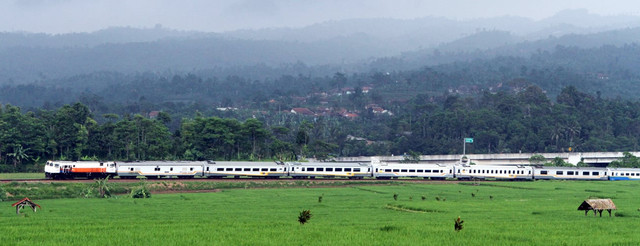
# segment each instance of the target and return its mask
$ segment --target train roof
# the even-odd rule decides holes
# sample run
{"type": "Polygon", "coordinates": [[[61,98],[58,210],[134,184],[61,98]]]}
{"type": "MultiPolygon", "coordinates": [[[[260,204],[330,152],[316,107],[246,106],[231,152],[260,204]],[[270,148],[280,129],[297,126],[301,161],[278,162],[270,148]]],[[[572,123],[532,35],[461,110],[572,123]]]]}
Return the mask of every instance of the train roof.
{"type": "Polygon", "coordinates": [[[376,164],[373,165],[378,166],[385,167],[383,166],[395,167],[399,167],[403,166],[410,167],[421,167],[425,166],[434,167],[434,166],[443,167],[454,166],[452,165],[441,164],[425,163],[384,163],[380,162],[382,163],[376,164]]]}
{"type": "Polygon", "coordinates": [[[293,166],[316,167],[316,166],[323,167],[344,167],[365,166],[369,166],[369,163],[359,163],[339,162],[289,162],[287,163],[293,166]]]}
{"type": "Polygon", "coordinates": [[[568,167],[548,166],[539,166],[541,167],[536,167],[536,169],[545,170],[605,170],[608,168],[600,167],[580,167],[576,166],[568,167]]]}
{"type": "Polygon", "coordinates": [[[284,163],[280,162],[261,162],[241,161],[210,161],[206,164],[214,166],[273,166],[284,165],[284,163]]]}
{"type": "Polygon", "coordinates": [[[200,166],[205,164],[207,162],[203,161],[141,161],[139,162],[118,162],[116,163],[120,166],[194,166],[196,165],[200,166]]]}

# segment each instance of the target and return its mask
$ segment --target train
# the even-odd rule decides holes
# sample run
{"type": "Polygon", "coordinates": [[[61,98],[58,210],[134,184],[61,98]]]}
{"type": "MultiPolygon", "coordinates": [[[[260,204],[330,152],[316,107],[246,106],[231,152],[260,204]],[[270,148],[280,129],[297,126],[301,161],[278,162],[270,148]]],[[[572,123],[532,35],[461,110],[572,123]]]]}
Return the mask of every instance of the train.
{"type": "Polygon", "coordinates": [[[365,178],[384,179],[413,178],[437,180],[455,179],[460,180],[483,180],[487,179],[504,180],[640,180],[640,168],[570,167],[487,165],[443,164],[389,163],[375,161],[364,163],[318,162],[282,162],[278,161],[270,162],[226,161],[150,161],[128,162],[104,161],[47,161],[44,169],[46,179],[65,179],[118,177],[122,179],[131,179],[140,177],[153,178],[180,178],[185,179],[198,178],[238,178],[242,177],[253,178],[278,178],[289,177],[294,179],[309,178],[338,178],[361,179],[365,178]]]}

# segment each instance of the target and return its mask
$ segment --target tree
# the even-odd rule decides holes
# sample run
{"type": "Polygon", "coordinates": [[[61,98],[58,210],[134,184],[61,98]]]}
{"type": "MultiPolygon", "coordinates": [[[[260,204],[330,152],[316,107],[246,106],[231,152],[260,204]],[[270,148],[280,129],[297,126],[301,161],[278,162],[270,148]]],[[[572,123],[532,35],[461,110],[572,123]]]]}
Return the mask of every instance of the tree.
{"type": "Polygon", "coordinates": [[[13,160],[14,170],[17,170],[18,165],[22,163],[22,161],[30,159],[30,156],[25,152],[29,149],[24,149],[21,144],[13,147],[13,151],[12,153],[8,153],[7,156],[9,156],[13,157],[13,160]]]}
{"type": "Polygon", "coordinates": [[[640,158],[639,158],[628,152],[624,152],[622,158],[618,160],[614,161],[613,161],[607,166],[612,167],[620,167],[635,168],[639,168],[640,166],[640,158]]]}
{"type": "Polygon", "coordinates": [[[97,188],[100,195],[100,198],[104,198],[109,197],[111,196],[109,184],[108,183],[109,178],[108,176],[102,179],[95,179],[95,184],[97,188]]]}
{"type": "Polygon", "coordinates": [[[538,154],[534,154],[529,158],[529,162],[533,165],[539,165],[543,164],[546,160],[546,158],[542,155],[538,154]]]}

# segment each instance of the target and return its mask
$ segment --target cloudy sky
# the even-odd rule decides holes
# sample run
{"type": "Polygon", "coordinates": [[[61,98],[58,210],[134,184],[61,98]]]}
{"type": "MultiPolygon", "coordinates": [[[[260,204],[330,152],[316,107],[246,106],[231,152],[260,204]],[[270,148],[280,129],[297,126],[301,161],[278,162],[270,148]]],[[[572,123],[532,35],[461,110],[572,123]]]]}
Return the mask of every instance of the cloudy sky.
{"type": "Polygon", "coordinates": [[[357,18],[379,17],[408,19],[429,16],[438,16],[461,20],[467,19],[508,15],[522,16],[537,19],[545,18],[565,9],[586,9],[592,13],[603,15],[640,15],[640,1],[634,0],[448,0],[282,0],[49,0],[0,0],[0,31],[20,31],[53,33],[86,32],[115,26],[152,27],[159,24],[172,29],[218,32],[239,29],[250,29],[274,27],[297,27],[324,21],[357,18]]]}

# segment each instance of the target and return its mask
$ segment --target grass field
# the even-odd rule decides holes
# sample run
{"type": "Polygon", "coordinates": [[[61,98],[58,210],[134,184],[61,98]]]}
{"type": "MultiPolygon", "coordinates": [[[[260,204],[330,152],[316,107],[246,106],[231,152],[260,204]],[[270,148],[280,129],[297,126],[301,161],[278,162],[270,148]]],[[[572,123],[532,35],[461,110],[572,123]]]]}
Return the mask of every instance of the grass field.
{"type": "Polygon", "coordinates": [[[40,172],[41,173],[0,173],[0,179],[4,179],[2,180],[9,179],[44,179],[45,177],[44,173],[40,172]]]}
{"type": "Polygon", "coordinates": [[[616,245],[640,245],[640,198],[638,194],[639,182],[538,182],[498,182],[482,183],[476,186],[469,183],[449,184],[358,185],[336,188],[230,189],[212,193],[154,194],[151,199],[133,199],[124,197],[105,199],[52,199],[36,200],[43,208],[36,213],[25,211],[23,215],[16,215],[9,202],[0,202],[0,243],[11,245],[195,245],[616,245]],[[576,210],[582,201],[591,197],[611,198],[619,208],[611,219],[605,211],[602,218],[576,210]],[[310,209],[313,216],[307,225],[297,223],[297,215],[304,209],[310,209]],[[454,232],[454,219],[459,216],[465,221],[463,231],[454,232]],[[317,202],[320,195],[323,202],[317,202]]]}

